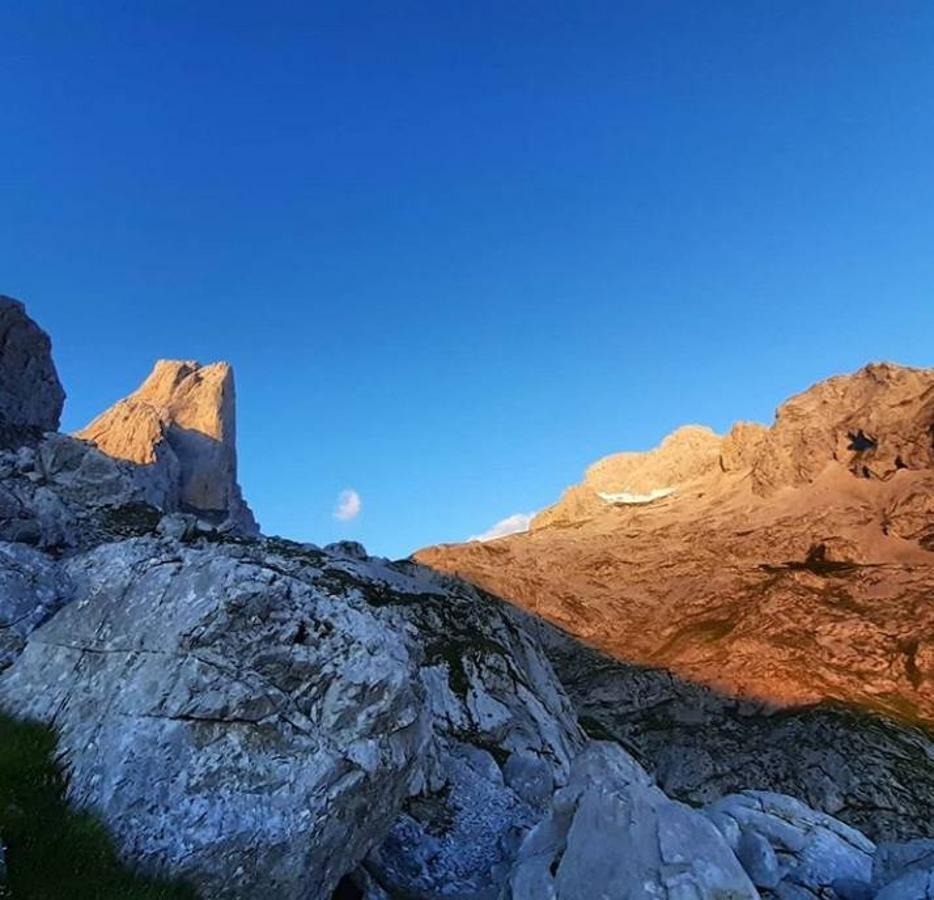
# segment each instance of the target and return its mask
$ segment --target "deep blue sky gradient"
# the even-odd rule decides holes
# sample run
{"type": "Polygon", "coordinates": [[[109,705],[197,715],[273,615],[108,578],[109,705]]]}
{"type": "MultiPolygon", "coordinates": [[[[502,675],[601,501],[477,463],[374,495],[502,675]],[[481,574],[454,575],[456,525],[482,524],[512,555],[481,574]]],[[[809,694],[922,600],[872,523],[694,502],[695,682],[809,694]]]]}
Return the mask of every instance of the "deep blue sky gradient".
{"type": "Polygon", "coordinates": [[[241,481],[266,530],[318,542],[353,536],[374,551],[398,556],[426,543],[463,538],[512,513],[542,508],[603,453],[651,446],[678,424],[698,421],[724,430],[735,418],[770,420],[775,403],[821,378],[882,358],[934,365],[934,4],[875,0],[690,2],[491,3],[69,2],[6,0],[0,14],[0,291],[20,297],[54,338],[57,363],[69,394],[64,425],[74,429],[134,387],[158,357],[229,359],[238,378],[241,481]],[[337,492],[357,488],[365,509],[353,523],[339,524],[331,515],[337,492]]]}

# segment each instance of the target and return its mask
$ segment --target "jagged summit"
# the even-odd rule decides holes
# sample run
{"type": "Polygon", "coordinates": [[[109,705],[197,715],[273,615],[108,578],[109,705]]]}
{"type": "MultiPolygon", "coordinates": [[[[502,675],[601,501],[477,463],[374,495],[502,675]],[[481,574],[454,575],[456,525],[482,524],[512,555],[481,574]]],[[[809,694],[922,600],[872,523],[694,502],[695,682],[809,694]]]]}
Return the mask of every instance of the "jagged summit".
{"type": "Polygon", "coordinates": [[[462,576],[541,615],[624,661],[668,666],[678,674],[737,695],[782,704],[841,701],[929,722],[934,720],[934,512],[934,371],[878,362],[818,384],[780,405],[772,427],[740,422],[725,437],[695,426],[677,431],[652,452],[609,456],[590,467],[584,480],[534,519],[530,532],[490,542],[428,548],[415,555],[419,561],[462,576]]]}
{"type": "Polygon", "coordinates": [[[737,422],[725,436],[718,436],[707,426],[685,425],[666,437],[654,451],[617,453],[599,460],[588,468],[583,483],[569,488],[557,504],[541,512],[532,522],[532,529],[579,522],[599,514],[609,506],[639,505],[676,495],[697,486],[707,492],[729,490],[739,476],[747,479],[754,494],[765,498],[784,488],[793,488],[812,483],[828,470],[845,470],[859,478],[887,480],[901,469],[920,470],[934,468],[934,371],[874,362],[853,374],[833,377],[793,397],[779,407],[772,427],[750,422],[737,422]]]}
{"type": "Polygon", "coordinates": [[[159,360],[150,374],[135,392],[116,404],[74,435],[92,442],[107,455],[142,465],[161,465],[173,473],[178,485],[178,501],[182,508],[219,520],[228,520],[241,531],[256,532],[256,525],[237,482],[234,370],[225,362],[203,365],[195,361],[159,360]]]}

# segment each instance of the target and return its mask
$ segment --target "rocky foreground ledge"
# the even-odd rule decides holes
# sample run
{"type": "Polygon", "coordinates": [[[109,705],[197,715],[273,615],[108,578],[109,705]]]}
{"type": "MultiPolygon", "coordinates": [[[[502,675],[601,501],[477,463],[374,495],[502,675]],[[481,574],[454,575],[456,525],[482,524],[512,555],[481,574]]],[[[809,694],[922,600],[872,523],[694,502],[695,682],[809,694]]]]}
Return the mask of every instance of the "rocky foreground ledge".
{"type": "MultiPolygon", "coordinates": [[[[323,548],[250,534],[227,516],[203,515],[180,499],[179,470],[206,472],[197,453],[178,468],[110,455],[105,446],[43,430],[57,423],[61,398],[58,390],[34,391],[55,375],[47,345],[18,303],[0,299],[3,449],[0,456],[0,702],[4,712],[53,725],[73,804],[95,811],[108,826],[125,861],[144,872],[185,878],[206,898],[439,898],[523,900],[603,898],[818,898],[904,900],[934,897],[934,841],[875,843],[857,830],[782,793],[748,789],[696,807],[670,799],[619,743],[588,737],[529,617],[469,585],[411,562],[388,562],[349,542],[323,548]]],[[[174,425],[165,404],[155,402],[150,439],[160,444],[174,425]]],[[[16,869],[15,848],[8,848],[7,866],[16,869]]]]}

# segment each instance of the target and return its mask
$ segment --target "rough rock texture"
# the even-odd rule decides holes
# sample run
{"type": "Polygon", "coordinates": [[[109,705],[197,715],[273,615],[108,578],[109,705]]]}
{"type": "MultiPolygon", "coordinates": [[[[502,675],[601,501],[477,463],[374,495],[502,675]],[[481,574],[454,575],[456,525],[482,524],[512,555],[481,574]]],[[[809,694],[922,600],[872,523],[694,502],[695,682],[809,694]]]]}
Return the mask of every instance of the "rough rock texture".
{"type": "Polygon", "coordinates": [[[453,579],[444,578],[411,563],[391,563],[377,575],[387,586],[374,597],[372,581],[357,588],[383,607],[393,622],[412,630],[422,651],[421,679],[434,732],[422,780],[382,846],[367,859],[366,868],[391,895],[496,900],[523,833],[543,816],[555,788],[565,783],[571,760],[584,742],[573,708],[539,646],[522,625],[522,617],[503,603],[453,579]],[[393,572],[420,584],[418,598],[394,588],[393,572]]]}
{"type": "Polygon", "coordinates": [[[51,355],[51,344],[48,336],[28,316],[22,303],[0,294],[0,436],[8,444],[14,433],[22,434],[22,430],[55,431],[58,427],[65,397],[51,355]]]}
{"type": "Polygon", "coordinates": [[[35,445],[0,451],[0,539],[58,551],[70,548],[87,548],[106,540],[152,532],[163,512],[178,509],[176,482],[165,469],[154,466],[141,466],[110,457],[87,442],[63,435],[48,433],[38,439],[35,445]]]}
{"type": "Polygon", "coordinates": [[[875,845],[858,831],[789,797],[770,792],[747,791],[721,799],[704,811],[720,831],[757,887],[773,892],[777,898],[816,897],[848,899],[870,898],[875,845]]]}
{"type": "Polygon", "coordinates": [[[57,565],[43,553],[19,544],[0,542],[0,672],[8,667],[21,653],[29,635],[70,599],[71,593],[66,578],[57,565]]]}
{"type": "Polygon", "coordinates": [[[874,861],[872,879],[878,900],[934,900],[934,840],[918,840],[900,844],[885,844],[878,846],[874,861]]]}
{"type": "Polygon", "coordinates": [[[599,513],[608,503],[603,497],[627,494],[647,501],[654,491],[665,491],[702,476],[716,469],[719,465],[721,440],[711,429],[701,426],[684,426],[667,437],[656,450],[648,452],[630,452],[614,454],[598,461],[588,468],[583,484],[568,489],[558,504],[540,513],[532,520],[532,530],[571,524],[599,513]]]}
{"type": "Polygon", "coordinates": [[[497,897],[524,832],[540,819],[585,740],[570,703],[536,641],[522,628],[520,613],[465,584],[406,562],[394,563],[277,540],[246,541],[199,528],[195,519],[176,514],[161,518],[150,536],[113,541],[57,561],[28,547],[5,546],[32,556],[23,568],[44,577],[41,585],[8,579],[25,598],[15,609],[32,604],[30,627],[66,601],[68,605],[28,638],[17,635],[6,662],[18,658],[0,680],[0,704],[8,711],[56,723],[74,801],[101,811],[127,857],[148,869],[186,875],[212,896],[324,897],[367,854],[364,876],[403,896],[497,897]]]}
{"type": "Polygon", "coordinates": [[[103,546],[62,564],[76,588],[72,602],[31,637],[22,655],[0,680],[0,701],[5,709],[57,725],[72,801],[98,809],[116,835],[121,850],[143,868],[188,877],[209,896],[327,897],[339,880],[384,835],[420,769],[428,735],[415,664],[406,647],[364,607],[320,590],[299,572],[289,574],[273,555],[220,545],[193,548],[142,538],[103,546]]]}
{"type": "Polygon", "coordinates": [[[575,760],[568,785],[555,794],[550,815],[529,834],[520,848],[508,895],[513,900],[587,900],[597,897],[639,900],[654,898],[695,898],[699,900],[753,900],[759,896],[724,839],[702,814],[667,798],[631,758],[614,744],[593,743],[575,760]]]}
{"type": "Polygon", "coordinates": [[[108,410],[75,435],[92,442],[105,454],[143,466],[161,468],[170,482],[177,486],[179,506],[221,523],[226,521],[240,533],[256,533],[257,526],[238,486],[235,435],[235,394],[232,368],[224,362],[203,366],[197,362],[161,360],[137,391],[108,410]]]}
{"type": "Polygon", "coordinates": [[[592,737],[619,741],[656,779],[667,795],[695,806],[753,786],[791,795],[860,829],[875,840],[890,841],[920,836],[934,836],[934,744],[927,733],[851,707],[820,705],[804,709],[778,710],[759,703],[731,698],[703,686],[684,681],[668,671],[622,663],[583,645],[554,627],[529,617],[525,626],[539,638],[578,711],[582,725],[592,737]]]}
{"type": "Polygon", "coordinates": [[[726,694],[788,705],[832,700],[877,710],[910,722],[934,723],[934,490],[934,372],[881,364],[820,384],[782,406],[770,430],[741,425],[724,440],[696,428],[678,432],[654,453],[611,457],[591,468],[584,484],[534,520],[531,532],[488,542],[428,548],[416,555],[421,562],[474,581],[623,660],[668,668],[683,678],[716,687],[726,694]],[[674,491],[651,502],[609,502],[598,495],[608,487],[617,495],[674,491]]]}

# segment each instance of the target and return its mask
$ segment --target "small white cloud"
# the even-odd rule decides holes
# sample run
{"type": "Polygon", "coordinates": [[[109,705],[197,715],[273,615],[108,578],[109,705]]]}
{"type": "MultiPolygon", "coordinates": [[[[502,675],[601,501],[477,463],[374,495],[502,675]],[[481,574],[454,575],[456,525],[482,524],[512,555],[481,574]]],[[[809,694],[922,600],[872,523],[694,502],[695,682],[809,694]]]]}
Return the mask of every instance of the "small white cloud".
{"type": "Polygon", "coordinates": [[[346,522],[352,520],[358,516],[362,508],[362,501],[360,496],[356,490],[352,489],[345,489],[339,493],[336,506],[333,514],[336,519],[346,522]]]}
{"type": "Polygon", "coordinates": [[[516,513],[497,522],[483,533],[469,537],[467,541],[487,541],[513,534],[527,531],[535,513],[516,513]]]}

